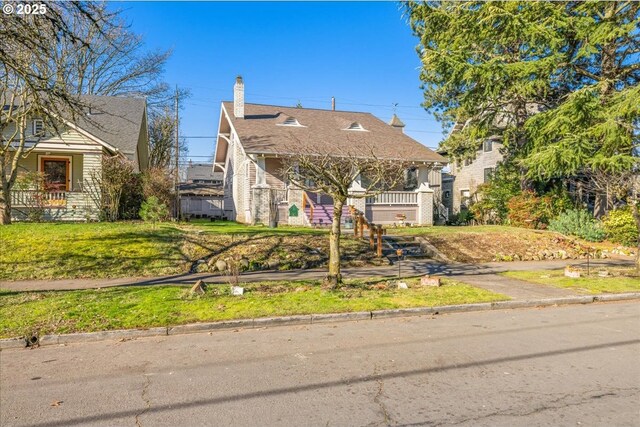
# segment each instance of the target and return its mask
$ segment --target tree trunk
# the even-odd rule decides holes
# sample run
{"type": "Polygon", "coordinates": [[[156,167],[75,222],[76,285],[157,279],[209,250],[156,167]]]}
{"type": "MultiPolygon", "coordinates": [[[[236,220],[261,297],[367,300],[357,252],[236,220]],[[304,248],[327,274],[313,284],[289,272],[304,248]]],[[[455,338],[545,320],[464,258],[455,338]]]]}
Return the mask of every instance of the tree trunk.
{"type": "Polygon", "coordinates": [[[340,267],[340,244],[341,222],[342,210],[346,199],[341,199],[334,197],[333,200],[333,218],[332,225],[329,237],[329,271],[325,281],[333,287],[335,287],[342,282],[342,279],[340,267]]]}
{"type": "Polygon", "coordinates": [[[7,188],[4,188],[4,184],[2,190],[0,194],[0,225],[6,225],[11,224],[11,190],[7,188]]]}
{"type": "MultiPolygon", "coordinates": [[[[633,203],[633,207],[632,211],[639,233],[640,231],[640,207],[638,206],[640,203],[640,199],[638,195],[636,195],[636,199],[633,203]]],[[[636,258],[636,272],[640,275],[640,232],[638,238],[638,244],[636,258]]]]}

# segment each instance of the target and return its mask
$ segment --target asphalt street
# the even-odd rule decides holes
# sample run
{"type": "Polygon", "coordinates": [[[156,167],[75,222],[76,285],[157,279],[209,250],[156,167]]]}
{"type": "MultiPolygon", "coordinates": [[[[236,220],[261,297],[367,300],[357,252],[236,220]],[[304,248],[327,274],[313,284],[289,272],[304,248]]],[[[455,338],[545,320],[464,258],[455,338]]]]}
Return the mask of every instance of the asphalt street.
{"type": "Polygon", "coordinates": [[[0,425],[5,426],[75,426],[80,425],[171,426],[183,425],[248,426],[356,426],[409,425],[441,426],[640,426],[640,304],[633,302],[468,313],[243,330],[44,347],[35,350],[15,349],[0,351],[0,425]]]}

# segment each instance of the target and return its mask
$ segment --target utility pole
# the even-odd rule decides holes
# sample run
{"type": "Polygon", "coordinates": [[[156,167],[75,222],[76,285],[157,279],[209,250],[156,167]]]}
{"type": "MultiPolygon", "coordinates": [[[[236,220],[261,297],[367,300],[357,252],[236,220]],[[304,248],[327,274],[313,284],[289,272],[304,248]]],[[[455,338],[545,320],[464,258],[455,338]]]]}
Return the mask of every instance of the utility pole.
{"type": "Polygon", "coordinates": [[[178,87],[176,84],[175,101],[175,183],[176,205],[175,214],[176,220],[180,219],[180,205],[179,182],[179,149],[180,151],[179,142],[179,96],[178,87]]]}

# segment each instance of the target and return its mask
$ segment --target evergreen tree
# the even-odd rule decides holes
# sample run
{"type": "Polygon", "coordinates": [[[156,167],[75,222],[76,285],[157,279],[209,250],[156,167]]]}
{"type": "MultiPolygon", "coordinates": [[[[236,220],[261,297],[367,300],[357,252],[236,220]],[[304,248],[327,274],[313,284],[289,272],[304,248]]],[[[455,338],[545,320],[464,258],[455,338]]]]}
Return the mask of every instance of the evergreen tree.
{"type": "Polygon", "coordinates": [[[503,137],[505,162],[518,167],[522,188],[531,188],[531,180],[588,176],[594,170],[618,173],[635,169],[638,163],[633,150],[638,147],[638,122],[640,103],[639,79],[640,32],[638,28],[640,4],[628,1],[596,2],[408,2],[406,8],[412,29],[420,39],[418,52],[422,62],[421,77],[425,99],[423,106],[455,131],[441,145],[455,159],[471,157],[487,136],[498,135],[503,137]]]}

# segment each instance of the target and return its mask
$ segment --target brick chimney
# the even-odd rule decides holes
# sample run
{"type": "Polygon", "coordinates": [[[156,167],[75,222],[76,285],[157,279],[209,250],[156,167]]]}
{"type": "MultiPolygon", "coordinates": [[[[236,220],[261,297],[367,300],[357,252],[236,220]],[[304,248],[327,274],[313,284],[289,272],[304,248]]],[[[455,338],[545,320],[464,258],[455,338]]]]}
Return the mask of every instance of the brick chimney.
{"type": "Polygon", "coordinates": [[[234,114],[235,118],[239,118],[244,119],[244,85],[243,80],[241,76],[237,76],[236,81],[234,87],[234,114]]]}

